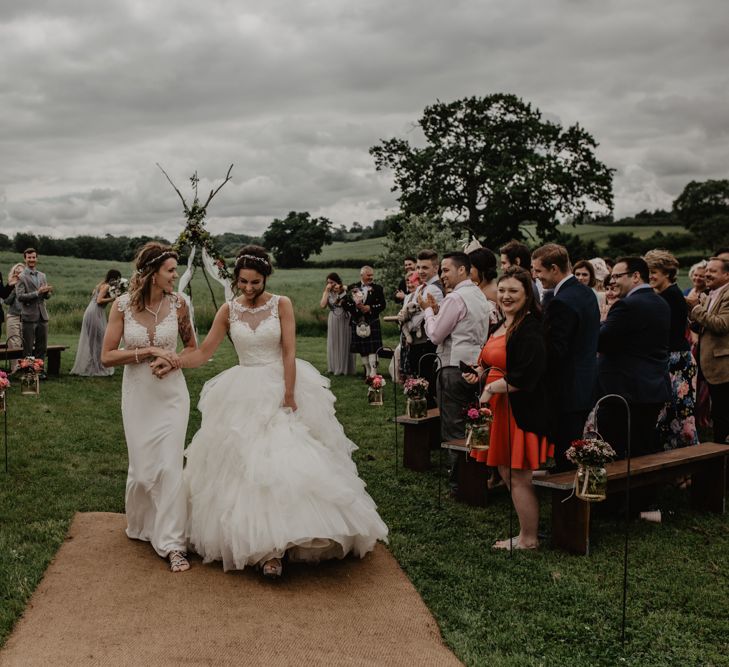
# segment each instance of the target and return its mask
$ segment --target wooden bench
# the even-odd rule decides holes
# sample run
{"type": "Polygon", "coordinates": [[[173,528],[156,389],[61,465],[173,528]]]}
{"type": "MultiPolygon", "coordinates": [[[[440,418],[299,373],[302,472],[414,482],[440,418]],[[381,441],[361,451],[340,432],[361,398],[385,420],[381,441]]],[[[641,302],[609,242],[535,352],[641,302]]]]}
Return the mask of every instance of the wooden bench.
{"type": "Polygon", "coordinates": [[[404,426],[403,466],[414,471],[423,472],[429,470],[431,466],[431,450],[440,447],[440,416],[438,407],[428,410],[426,418],[414,419],[406,415],[400,415],[395,418],[396,423],[404,426]]]}
{"type": "MultiPolygon", "coordinates": [[[[630,475],[630,489],[650,486],[672,481],[679,477],[691,475],[691,501],[693,508],[718,513],[725,513],[725,503],[728,445],[711,443],[697,445],[636,457],[631,460],[630,475]]],[[[557,547],[576,554],[588,555],[590,547],[590,523],[591,503],[582,501],[572,494],[575,476],[574,470],[533,479],[533,485],[551,490],[552,500],[552,543],[557,547]]],[[[621,460],[605,465],[608,475],[608,495],[623,493],[627,485],[627,461],[621,460]]]]}
{"type": "MultiPolygon", "coordinates": [[[[60,376],[60,371],[61,353],[66,350],[69,346],[61,345],[49,345],[47,348],[47,364],[45,370],[47,375],[56,376],[60,376]]],[[[9,360],[20,359],[24,357],[23,348],[11,348],[0,346],[0,360],[9,360]]]]}
{"type": "Polygon", "coordinates": [[[468,448],[465,443],[465,438],[441,443],[441,447],[445,450],[457,452],[462,457],[457,467],[456,480],[457,485],[456,500],[460,501],[472,506],[483,507],[488,504],[488,484],[489,472],[486,464],[477,461],[469,455],[468,448]]]}

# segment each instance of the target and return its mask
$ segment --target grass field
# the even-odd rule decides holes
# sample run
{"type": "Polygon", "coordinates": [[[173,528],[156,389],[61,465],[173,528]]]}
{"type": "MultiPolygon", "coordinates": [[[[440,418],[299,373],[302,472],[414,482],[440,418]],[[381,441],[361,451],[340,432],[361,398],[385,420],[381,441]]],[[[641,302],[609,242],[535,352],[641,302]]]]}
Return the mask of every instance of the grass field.
{"type": "MultiPolygon", "coordinates": [[[[495,666],[674,665],[729,665],[729,525],[725,517],[691,512],[686,493],[669,487],[660,499],[665,521],[659,525],[635,522],[630,525],[630,579],[628,605],[628,642],[623,652],[619,642],[622,586],[622,523],[612,519],[597,520],[593,527],[591,557],[574,557],[552,549],[547,539],[538,553],[491,553],[491,542],[508,534],[510,502],[502,493],[487,508],[475,509],[445,499],[438,507],[437,454],[433,454],[434,471],[425,475],[394,469],[393,385],[387,385],[385,408],[367,407],[363,382],[353,377],[331,378],[339,416],[348,434],[361,448],[354,454],[359,470],[391,531],[389,546],[437,619],[446,642],[466,664],[495,666]]],[[[65,535],[74,511],[123,511],[126,455],[120,412],[121,371],[109,378],[87,379],[69,376],[78,334],[56,328],[65,313],[52,310],[51,342],[67,344],[72,348],[64,354],[62,377],[44,382],[40,398],[20,397],[17,385],[9,390],[8,434],[10,473],[0,472],[0,643],[4,641],[65,535]]],[[[84,303],[92,286],[104,274],[108,264],[47,257],[40,262],[59,291],[54,300],[68,294],[69,313],[76,312],[70,294],[84,303]]],[[[201,369],[185,371],[194,405],[204,381],[236,361],[230,344],[225,342],[212,361],[201,369]]],[[[300,272],[278,272],[276,291],[300,290],[302,301],[321,286],[311,269],[300,272]]],[[[323,337],[300,337],[298,354],[324,371],[327,347],[323,337]]],[[[542,530],[548,530],[549,498],[542,498],[542,530]]],[[[199,413],[192,409],[187,441],[199,425],[199,413]]],[[[0,254],[0,266],[7,267],[14,257],[0,254]]],[[[114,567],[113,554],[97,554],[114,567]]],[[[197,283],[193,293],[206,294],[197,283]]],[[[196,308],[205,308],[202,297],[196,308]]]]}
{"type": "MultiPolygon", "coordinates": [[[[438,473],[418,474],[394,469],[391,385],[387,387],[385,408],[367,407],[362,380],[338,377],[331,379],[339,416],[349,436],[359,444],[355,460],[391,532],[389,546],[435,616],[447,643],[467,665],[641,665],[729,665],[729,585],[729,528],[725,518],[692,513],[684,493],[672,488],[662,498],[665,520],[661,525],[634,522],[631,526],[627,648],[621,651],[620,639],[623,526],[616,520],[597,521],[593,528],[593,552],[589,558],[569,556],[546,545],[537,553],[495,554],[488,549],[492,541],[508,533],[510,503],[503,493],[488,508],[474,509],[444,499],[439,509],[437,499],[438,473]]],[[[44,383],[40,398],[21,397],[16,386],[10,390],[9,437],[10,474],[0,473],[0,643],[6,638],[64,536],[74,511],[123,511],[126,456],[119,406],[121,373],[100,380],[68,377],[76,340],[73,335],[58,335],[54,340],[73,347],[64,357],[62,378],[44,383]]],[[[193,400],[206,379],[235,362],[232,347],[226,342],[208,366],[185,373],[193,400]]],[[[300,338],[298,353],[324,371],[326,350],[323,338],[300,338]]],[[[187,440],[199,425],[199,413],[193,409],[187,440]]],[[[542,508],[543,530],[548,526],[549,502],[545,497],[542,508]]],[[[97,554],[112,566],[114,554],[97,554]]]]}

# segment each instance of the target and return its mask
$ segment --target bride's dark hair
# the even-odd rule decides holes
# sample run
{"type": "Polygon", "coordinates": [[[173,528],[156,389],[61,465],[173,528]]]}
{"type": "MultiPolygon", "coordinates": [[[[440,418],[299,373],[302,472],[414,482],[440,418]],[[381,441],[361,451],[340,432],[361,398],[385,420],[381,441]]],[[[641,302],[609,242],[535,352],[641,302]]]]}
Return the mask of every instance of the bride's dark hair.
{"type": "Polygon", "coordinates": [[[273,271],[269,255],[265,248],[257,245],[246,245],[241,247],[237,254],[233,275],[233,285],[236,287],[240,271],[244,269],[248,269],[253,270],[261,274],[266,279],[273,271]]]}

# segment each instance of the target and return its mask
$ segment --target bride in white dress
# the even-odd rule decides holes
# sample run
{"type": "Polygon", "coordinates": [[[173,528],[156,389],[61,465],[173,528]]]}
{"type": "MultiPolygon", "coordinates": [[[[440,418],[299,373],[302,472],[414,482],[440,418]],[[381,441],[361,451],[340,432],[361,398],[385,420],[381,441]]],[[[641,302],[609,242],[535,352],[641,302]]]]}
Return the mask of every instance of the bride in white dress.
{"type": "MultiPolygon", "coordinates": [[[[203,424],[186,451],[185,477],[189,492],[188,538],[191,547],[207,562],[221,560],[225,570],[260,565],[265,576],[280,576],[284,554],[291,560],[311,562],[353,554],[361,557],[374,548],[376,540],[386,540],[388,532],[350,457],[356,446],[348,439],[335,416],[334,397],[328,388],[330,383],[311,364],[295,358],[295,321],[290,299],[265,292],[265,279],[272,271],[266,251],[257,245],[243,247],[235,264],[235,282],[242,295],[221,306],[208,335],[198,350],[182,353],[182,367],[196,367],[207,361],[229,331],[240,363],[205,383],[199,403],[203,424]]],[[[154,364],[163,373],[167,363],[161,359],[154,364]]]]}
{"type": "Polygon", "coordinates": [[[185,527],[187,518],[187,502],[183,479],[183,455],[189,412],[189,395],[182,371],[174,369],[163,381],[154,375],[150,362],[165,358],[173,367],[180,364],[175,353],[179,333],[186,348],[195,348],[195,340],[186,304],[173,290],[177,275],[177,254],[167,246],[150,241],[137,253],[136,270],[130,282],[129,293],[120,296],[113,304],[104,340],[101,359],[105,366],[125,365],[122,386],[122,416],[129,460],[125,499],[128,537],[150,542],[157,553],[170,561],[170,568],[174,573],[187,570],[185,527]],[[123,337],[124,349],[118,349],[123,337]]]}

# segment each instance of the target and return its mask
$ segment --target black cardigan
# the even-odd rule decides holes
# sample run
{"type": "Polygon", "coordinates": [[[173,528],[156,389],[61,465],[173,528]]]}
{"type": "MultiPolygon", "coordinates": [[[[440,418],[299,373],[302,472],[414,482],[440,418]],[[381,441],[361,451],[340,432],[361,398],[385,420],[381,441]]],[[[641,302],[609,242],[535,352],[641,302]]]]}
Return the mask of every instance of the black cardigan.
{"type": "Polygon", "coordinates": [[[548,428],[548,418],[546,380],[545,376],[547,361],[546,347],[541,322],[530,312],[508,339],[506,347],[506,371],[508,384],[519,390],[508,394],[513,415],[517,425],[521,430],[546,436],[548,428]]]}

